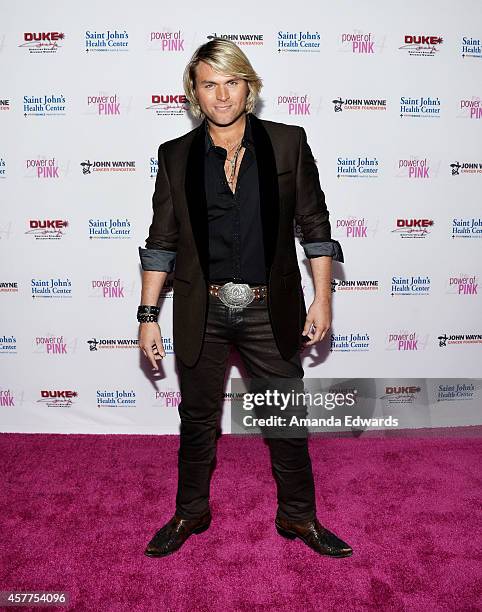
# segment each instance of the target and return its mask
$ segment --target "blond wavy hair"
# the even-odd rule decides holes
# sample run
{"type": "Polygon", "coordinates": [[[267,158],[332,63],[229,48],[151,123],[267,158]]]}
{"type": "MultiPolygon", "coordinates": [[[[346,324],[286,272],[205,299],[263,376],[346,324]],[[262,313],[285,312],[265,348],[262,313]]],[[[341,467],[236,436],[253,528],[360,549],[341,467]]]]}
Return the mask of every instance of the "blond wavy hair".
{"type": "Polygon", "coordinates": [[[204,114],[201,109],[195,91],[195,71],[198,63],[202,61],[208,64],[217,72],[243,79],[247,82],[249,92],[247,97],[246,112],[252,112],[255,108],[257,99],[262,86],[262,81],[253,68],[245,53],[232,41],[221,38],[215,38],[198,47],[191,58],[184,71],[183,78],[184,91],[190,103],[191,113],[197,118],[203,118],[204,114]]]}

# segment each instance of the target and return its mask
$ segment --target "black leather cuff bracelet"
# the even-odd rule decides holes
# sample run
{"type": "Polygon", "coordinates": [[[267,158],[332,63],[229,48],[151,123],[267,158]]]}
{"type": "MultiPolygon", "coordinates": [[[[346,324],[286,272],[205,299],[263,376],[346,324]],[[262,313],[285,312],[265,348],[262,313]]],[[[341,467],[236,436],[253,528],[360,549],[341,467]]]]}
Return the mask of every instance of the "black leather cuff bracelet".
{"type": "Polygon", "coordinates": [[[141,323],[142,322],[153,322],[157,321],[158,316],[160,312],[160,307],[156,306],[146,305],[139,305],[137,312],[137,321],[141,323]]]}

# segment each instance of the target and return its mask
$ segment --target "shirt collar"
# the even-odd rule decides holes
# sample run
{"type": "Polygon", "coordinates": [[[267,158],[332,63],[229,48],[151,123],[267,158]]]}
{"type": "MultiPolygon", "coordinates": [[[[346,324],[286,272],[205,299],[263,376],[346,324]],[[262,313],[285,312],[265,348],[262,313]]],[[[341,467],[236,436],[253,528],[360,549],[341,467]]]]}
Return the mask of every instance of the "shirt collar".
{"type": "MultiPolygon", "coordinates": [[[[252,146],[254,144],[252,136],[252,130],[250,120],[250,115],[248,112],[246,115],[246,120],[245,129],[242,141],[242,145],[247,148],[252,146]]],[[[208,154],[211,148],[215,147],[209,132],[208,127],[208,123],[206,119],[204,120],[205,130],[205,153],[208,154]]]]}

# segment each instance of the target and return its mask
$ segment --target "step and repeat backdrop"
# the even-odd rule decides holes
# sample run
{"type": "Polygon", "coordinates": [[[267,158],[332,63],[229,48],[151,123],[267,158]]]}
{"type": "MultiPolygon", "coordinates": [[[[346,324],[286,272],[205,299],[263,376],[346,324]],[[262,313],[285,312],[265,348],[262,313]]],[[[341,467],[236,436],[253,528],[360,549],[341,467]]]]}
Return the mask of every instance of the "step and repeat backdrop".
{"type": "MultiPolygon", "coordinates": [[[[327,340],[303,351],[305,378],[374,379],[370,392],[382,413],[392,405],[420,416],[412,422],[426,426],[481,423],[479,378],[482,346],[480,278],[482,234],[482,7],[478,0],[389,3],[382,0],[262,4],[221,7],[216,3],[94,2],[46,2],[1,3],[0,38],[0,369],[0,430],[13,432],[178,433],[179,392],[172,338],[172,274],[161,297],[160,323],[167,355],[158,374],[153,374],[137,345],[141,278],[138,246],[144,246],[149,227],[159,144],[195,128],[182,87],[182,70],[197,46],[218,35],[241,45],[265,83],[255,112],[260,118],[304,126],[316,160],[330,215],[332,236],[342,244],[346,263],[333,263],[333,325],[327,340]]],[[[230,380],[245,374],[234,351],[226,375],[223,430],[230,432],[230,380]]],[[[297,240],[306,306],[314,295],[309,262],[297,240]]]]}

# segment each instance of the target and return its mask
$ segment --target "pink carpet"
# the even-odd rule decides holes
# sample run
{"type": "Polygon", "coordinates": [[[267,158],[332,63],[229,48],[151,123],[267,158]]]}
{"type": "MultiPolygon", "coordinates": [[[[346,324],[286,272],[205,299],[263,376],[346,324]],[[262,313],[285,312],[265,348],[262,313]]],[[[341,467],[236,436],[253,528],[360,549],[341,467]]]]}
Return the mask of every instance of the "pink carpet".
{"type": "Polygon", "coordinates": [[[3,529],[0,590],[67,590],[71,597],[70,610],[161,611],[318,611],[322,610],[471,611],[482,610],[481,495],[481,428],[472,427],[416,437],[364,435],[358,438],[310,437],[310,448],[317,487],[318,519],[353,547],[354,556],[342,560],[317,555],[300,541],[286,541],[276,533],[273,523],[276,507],[274,481],[270,472],[268,448],[261,438],[223,435],[218,442],[218,464],[212,480],[212,525],[207,532],[192,536],[177,553],[162,559],[149,559],[142,551],[156,530],[171,517],[174,508],[178,438],[174,436],[1,434],[0,443],[3,468],[1,507],[3,529]]]}

